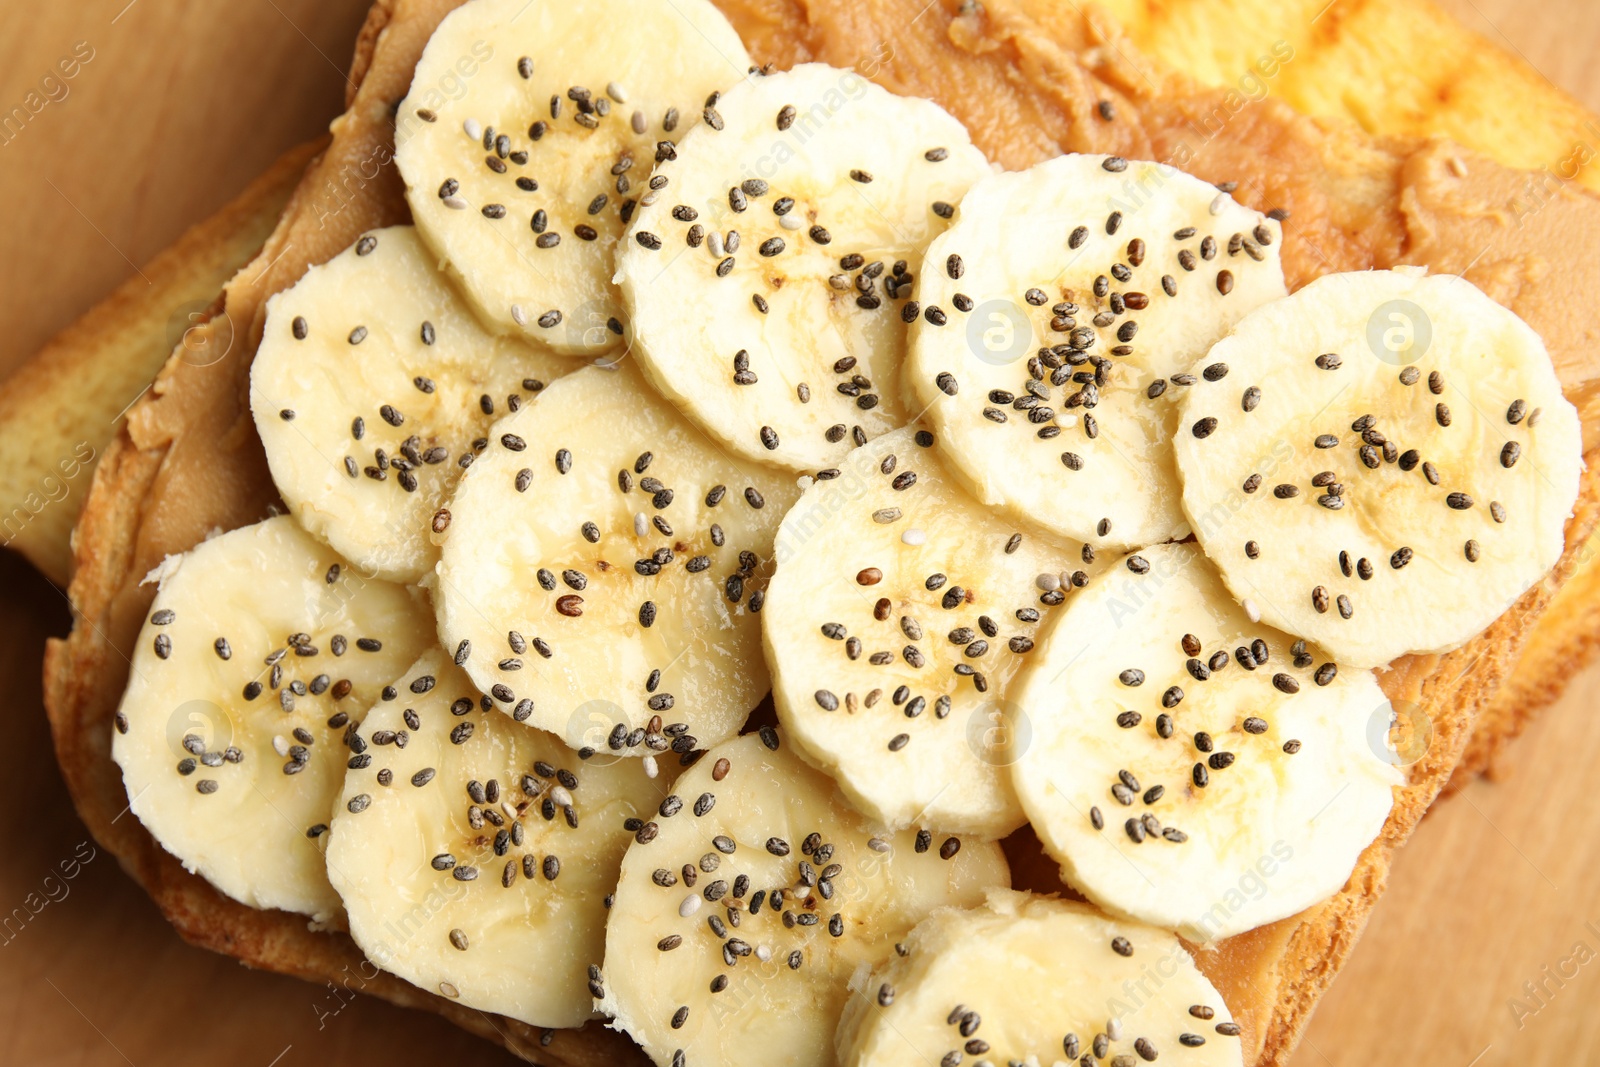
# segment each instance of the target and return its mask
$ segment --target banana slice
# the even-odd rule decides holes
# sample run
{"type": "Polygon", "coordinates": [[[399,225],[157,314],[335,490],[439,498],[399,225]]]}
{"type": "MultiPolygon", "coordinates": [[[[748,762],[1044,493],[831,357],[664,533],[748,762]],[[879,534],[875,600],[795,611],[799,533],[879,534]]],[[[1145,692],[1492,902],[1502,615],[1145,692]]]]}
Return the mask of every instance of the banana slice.
{"type": "Polygon", "coordinates": [[[1006,771],[1018,748],[1004,715],[1008,685],[1032,654],[1042,619],[1101,568],[1082,544],[1022,531],[972,500],[945,468],[928,430],[907,428],[881,436],[846,456],[836,477],[816,482],[787,516],[774,544],[778,562],[763,615],[763,635],[778,714],[801,755],[834,776],[856,807],[892,829],[913,825],[998,839],[1026,821],[1006,771]]]}
{"type": "Polygon", "coordinates": [[[411,226],[397,226],[371,232],[269,302],[262,342],[251,369],[251,406],[276,485],[303,526],[365,571],[396,581],[416,581],[438,558],[428,527],[495,416],[515,409],[577,364],[544,354],[514,338],[489,336],[440,274],[411,226]]]}
{"type": "Polygon", "coordinates": [[[601,761],[586,765],[555,735],[518,725],[497,714],[442,652],[430,651],[405,672],[394,695],[371,710],[363,726],[333,821],[327,856],[329,876],[346,905],[352,937],[372,961],[420,987],[473,1008],[545,1027],[576,1027],[593,1014],[588,971],[603,958],[606,909],[630,835],[623,822],[651,814],[662,801],[668,779],[650,779],[639,761],[601,761]]]}
{"type": "Polygon", "coordinates": [[[899,382],[907,319],[918,314],[909,299],[921,252],[971,184],[990,169],[959,122],[930,101],[893,96],[855,73],[816,63],[737,84],[706,107],[707,121],[684,137],[676,160],[662,163],[658,176],[668,180],[653,204],[642,205],[618,254],[617,278],[651,382],[706,430],[743,456],[804,471],[827,467],[854,445],[908,421],[899,382]]]}
{"type": "Polygon", "coordinates": [[[949,459],[980,501],[1115,551],[1175,537],[1183,521],[1171,448],[1178,399],[1191,387],[1190,364],[1247,312],[1286,293],[1280,264],[1281,230],[1277,222],[1242,206],[1216,187],[1162,164],[1071,154],[984,180],[966,196],[955,224],[932,243],[916,294],[925,311],[912,328],[907,377],[949,459]]]}
{"type": "Polygon", "coordinates": [[[996,889],[980,909],[939,909],[916,927],[905,942],[907,950],[870,974],[851,997],[836,1038],[841,1067],[952,1067],[964,1063],[1131,1065],[1153,1061],[1166,1052],[1184,1067],[1238,1067],[1243,1060],[1238,1028],[1222,999],[1175,936],[1147,926],[1114,921],[1087,904],[996,889]]]}
{"type": "Polygon", "coordinates": [[[130,681],[114,721],[111,756],[121,768],[131,810],[167,850],[226,895],[252,907],[297,912],[325,921],[338,916],[341,902],[328,881],[323,858],[329,817],[343,777],[350,735],[383,687],[434,641],[425,601],[403,587],[362,575],[283,516],[218,536],[164,563],[155,575],[161,585],[133,656],[130,681]]]}
{"type": "Polygon", "coordinates": [[[1257,622],[1233,599],[1196,545],[1155,545],[1120,562],[1059,615],[1011,694],[1032,727],[1032,741],[1011,769],[1021,802],[1047,850],[1061,865],[1063,880],[1112,914],[1156,925],[1199,943],[1230,936],[1298,912],[1338,891],[1392,806],[1392,787],[1404,784],[1387,748],[1369,739],[1375,722],[1387,729],[1391,708],[1370,672],[1334,663],[1318,650],[1257,622]]]}
{"type": "Polygon", "coordinates": [[[1405,271],[1330,275],[1250,317],[1193,368],[1200,380],[1183,403],[1176,452],[1184,483],[1183,503],[1197,535],[1235,595],[1253,600],[1268,623],[1316,641],[1346,664],[1379,667],[1408,652],[1441,652],[1462,644],[1494,620],[1561,557],[1565,519],[1572,513],[1582,467],[1580,430],[1575,410],[1564,398],[1543,344],[1531,328],[1463,279],[1405,271]]]}
{"type": "Polygon", "coordinates": [[[857,967],[880,963],[913,925],[937,906],[977,904],[988,887],[1005,884],[1009,874],[999,846],[927,834],[874,832],[869,822],[850,808],[829,779],[789,753],[776,729],[768,727],[715,748],[683,775],[655,818],[641,826],[626,855],[607,930],[601,1004],[658,1065],[780,1063],[793,1067],[831,1064],[831,1039],[849,993],[846,982],[857,967]]]}
{"type": "Polygon", "coordinates": [[[553,384],[536,403],[494,425],[488,447],[462,480],[451,507],[438,573],[439,630],[446,647],[504,712],[562,736],[571,745],[641,755],[670,748],[684,754],[734,735],[769,686],[759,652],[759,614],[764,599],[774,531],[799,491],[790,477],[727,456],[645,385],[629,360],[614,369],[586,368],[553,384]]]}
{"type": "Polygon", "coordinates": [[[598,355],[623,342],[625,332],[611,275],[616,242],[643,201],[659,186],[652,169],[700,119],[707,95],[746,75],[751,62],[733,28],[708,0],[640,4],[619,0],[591,0],[583,4],[477,0],[448,13],[428,42],[396,118],[396,157],[416,224],[486,322],[501,331],[531,337],[563,354],[598,355]]]}

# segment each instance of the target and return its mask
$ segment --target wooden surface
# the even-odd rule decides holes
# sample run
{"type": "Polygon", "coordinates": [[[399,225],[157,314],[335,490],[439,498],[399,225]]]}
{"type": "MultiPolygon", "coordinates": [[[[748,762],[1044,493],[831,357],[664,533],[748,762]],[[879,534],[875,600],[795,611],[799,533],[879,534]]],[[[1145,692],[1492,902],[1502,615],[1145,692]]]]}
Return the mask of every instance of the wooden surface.
{"type": "MultiPolygon", "coordinates": [[[[19,105],[81,40],[94,54],[17,135],[0,133],[0,376],[194,222],[222,204],[285,149],[323,128],[341,106],[344,66],[367,0],[250,0],[205,6],[168,0],[0,6],[0,115],[19,105]]],[[[306,982],[258,973],[182,944],[108,856],[93,852],[55,770],[39,696],[38,667],[44,636],[67,630],[63,596],[13,556],[0,555],[0,680],[5,681],[6,769],[0,785],[0,1065],[235,1064],[283,1067],[326,1060],[354,1066],[471,1058],[478,1065],[515,1061],[432,1018],[359,997],[347,1004],[306,982]]],[[[1511,780],[1477,784],[1431,813],[1392,871],[1390,893],[1312,1026],[1295,1067],[1385,1062],[1463,1067],[1530,1062],[1588,1063],[1600,1046],[1600,808],[1587,791],[1600,746],[1600,670],[1584,673],[1513,751],[1511,780]]],[[[1445,0],[1446,7],[1600,112],[1600,73],[1591,60],[1600,36],[1600,7],[1591,0],[1551,0],[1532,9],[1524,0],[1445,0]]]]}

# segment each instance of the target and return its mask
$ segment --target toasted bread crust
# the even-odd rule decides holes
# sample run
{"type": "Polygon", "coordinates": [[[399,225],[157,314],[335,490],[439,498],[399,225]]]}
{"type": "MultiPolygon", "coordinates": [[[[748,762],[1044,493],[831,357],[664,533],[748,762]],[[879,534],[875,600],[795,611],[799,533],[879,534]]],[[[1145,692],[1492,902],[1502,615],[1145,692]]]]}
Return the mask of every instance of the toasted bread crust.
{"type": "MultiPolygon", "coordinates": [[[[369,229],[407,218],[398,180],[389,162],[390,114],[409,86],[412,68],[434,26],[455,0],[378,0],[360,36],[349,112],[335,124],[332,144],[310,169],[258,260],[228,284],[218,309],[240,337],[227,357],[206,368],[173,359],[102,458],[77,532],[71,596],[77,616],[73,634],[50,645],[45,662],[46,699],[63,774],[87,826],[145,888],[185,939],[261,968],[349,986],[409,1006],[432,1010],[528,1059],[577,1066],[644,1062],[628,1040],[594,1022],[579,1031],[546,1032],[465,1009],[373,969],[346,934],[308,930],[304,917],[252,910],[223,897],[168,854],[132,819],[120,819],[127,800],[109,752],[111,721],[126,678],[126,657],[154,593],[139,580],[168,553],[183,551],[216,530],[235,528],[263,517],[277,503],[246,405],[249,360],[260,335],[265,300],[369,229]]],[[[1340,894],[1305,913],[1194,953],[1245,1027],[1247,1063],[1283,1064],[1316,1002],[1349,953],[1382,889],[1393,851],[1407,838],[1466,750],[1479,711],[1512,667],[1539,614],[1581,560],[1596,522],[1600,485],[1592,473],[1585,478],[1582,505],[1568,527],[1568,552],[1556,570],[1470,645],[1444,656],[1406,657],[1382,678],[1391,700],[1415,702],[1430,715],[1434,744],[1412,771],[1380,838],[1370,846],[1340,894]]],[[[1104,43],[1105,28],[1063,20],[1049,28],[1063,35],[1032,60],[1068,68],[1074,48],[1104,43]]],[[[824,41],[805,44],[827,58],[824,41]]],[[[936,34],[931,16],[922,32],[936,34]]]]}
{"type": "Polygon", "coordinates": [[[89,466],[115,434],[117,417],[139,394],[166,360],[184,319],[171,322],[175,309],[193,308],[192,322],[217,313],[214,302],[225,280],[256,256],[310,161],[327,141],[325,137],[290,150],[220,211],[186,231],[178,240],[53,339],[7,379],[0,400],[0,500],[18,502],[20,509],[4,517],[4,544],[19,551],[55,583],[65,587],[70,576],[69,536],[85,497],[89,466]],[[40,497],[49,476],[67,484],[66,494],[18,523],[29,496],[40,497]]]}
{"type": "MultiPolygon", "coordinates": [[[[1547,609],[1534,622],[1515,666],[1475,725],[1473,736],[1444,793],[1453,794],[1481,774],[1495,780],[1508,772],[1506,756],[1510,743],[1524,731],[1536,714],[1558,697],[1569,681],[1600,654],[1600,543],[1593,534],[1578,547],[1571,574],[1553,590],[1547,609]]],[[[1591,469],[1600,461],[1600,455],[1590,454],[1587,459],[1591,469]]],[[[1553,575],[1545,580],[1547,585],[1559,576],[1553,575]]]]}

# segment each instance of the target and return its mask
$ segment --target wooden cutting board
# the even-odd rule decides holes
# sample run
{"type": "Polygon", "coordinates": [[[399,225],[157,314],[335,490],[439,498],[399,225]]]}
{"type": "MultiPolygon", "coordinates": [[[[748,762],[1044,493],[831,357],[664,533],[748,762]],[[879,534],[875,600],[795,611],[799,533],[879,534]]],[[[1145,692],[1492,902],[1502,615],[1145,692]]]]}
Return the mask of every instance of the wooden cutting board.
{"type": "MultiPolygon", "coordinates": [[[[193,223],[224,203],[284,150],[316,134],[342,108],[343,73],[367,0],[261,0],[206,7],[166,0],[92,0],[70,5],[10,5],[0,10],[0,116],[29,99],[48,99],[18,132],[0,133],[0,376],[193,223]]],[[[480,1065],[518,1062],[432,1017],[256,971],[181,943],[145,897],[86,836],[56,771],[40,699],[39,662],[45,637],[67,631],[66,598],[15,557],[0,554],[0,721],[9,727],[0,758],[0,1064],[293,1066],[327,1060],[355,1067],[467,1056],[480,1065]]],[[[1453,1066],[1585,1061],[1600,1044],[1600,809],[1587,790],[1600,756],[1600,670],[1585,672],[1512,750],[1508,781],[1476,784],[1432,812],[1393,868],[1390,889],[1348,967],[1327,996],[1295,1061],[1297,1067],[1420,1062],[1453,1066]]],[[[1600,35],[1600,7],[1591,0],[1546,0],[1532,20],[1525,0],[1445,0],[1445,6],[1600,113],[1600,74],[1591,59],[1600,35]]]]}

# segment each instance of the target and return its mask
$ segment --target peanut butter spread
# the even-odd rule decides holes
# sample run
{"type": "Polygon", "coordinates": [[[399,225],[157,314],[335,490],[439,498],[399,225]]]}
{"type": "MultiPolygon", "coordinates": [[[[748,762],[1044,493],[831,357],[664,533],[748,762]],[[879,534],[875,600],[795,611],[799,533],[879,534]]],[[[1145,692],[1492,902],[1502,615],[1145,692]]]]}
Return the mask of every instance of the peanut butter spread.
{"type": "MultiPolygon", "coordinates": [[[[1308,119],[1272,96],[1272,81],[1294,50],[1283,44],[1260,56],[1233,88],[1205,88],[1180,75],[1155,72],[1107,17],[1064,0],[801,0],[718,0],[758,62],[783,67],[812,59],[855,69],[896,92],[933,98],[967,124],[975,143],[1004,168],[1022,168],[1062,152],[1085,151],[1164,161],[1232,190],[1240,201],[1284,219],[1284,269],[1293,288],[1327,272],[1414,264],[1465,275],[1543,334],[1566,391],[1584,418],[1586,450],[1600,443],[1600,375],[1590,351],[1600,313],[1591,297],[1600,289],[1600,202],[1560,179],[1517,172],[1439,140],[1373,138],[1356,128],[1308,119]]],[[[131,646],[154,591],[139,581],[168,554],[185,551],[210,534],[261,519],[277,501],[247,404],[248,373],[266,299],[373,228],[409,218],[393,162],[394,115],[428,35],[457,0],[378,0],[358,45],[348,112],[334,123],[330,149],[311,169],[261,256],[230,283],[210,329],[226,355],[205,365],[174,358],[102,460],[75,541],[76,574],[70,596],[81,619],[70,639],[52,644],[46,666],[47,700],[62,768],[83,818],[188,939],[269,969],[331,979],[365,962],[348,937],[307,931],[301,919],[243,908],[187,873],[122,811],[127,797],[105,749],[131,646]]],[[[1456,653],[1400,659],[1382,681],[1391,699],[1416,702],[1434,717],[1434,745],[1411,771],[1388,822],[1340,893],[1320,907],[1195,953],[1241,1022],[1246,1063],[1282,1064],[1321,993],[1348,953],[1385,881],[1388,863],[1447,779],[1493,686],[1515,661],[1520,641],[1554,590],[1551,582],[1535,588],[1484,634],[1456,653]]],[[[436,1012],[541,1062],[589,1066],[641,1061],[625,1040],[596,1026],[542,1035],[506,1020],[491,1021],[377,973],[366,991],[436,1012]]],[[[1055,874],[1028,834],[1008,843],[1018,884],[1051,888],[1055,874]]],[[[1564,576],[1597,516],[1586,503],[1569,527],[1564,576]]],[[[1592,475],[1582,500],[1597,495],[1592,475]]]]}

